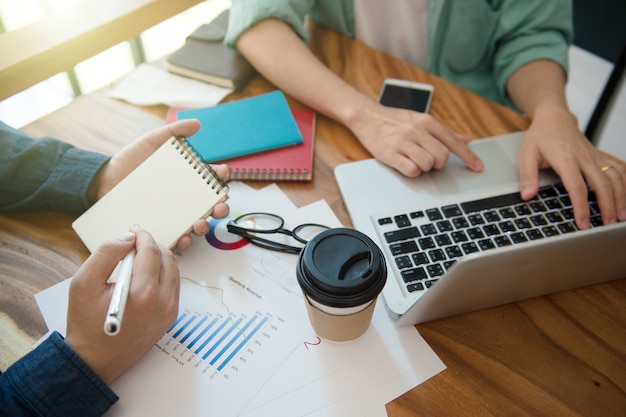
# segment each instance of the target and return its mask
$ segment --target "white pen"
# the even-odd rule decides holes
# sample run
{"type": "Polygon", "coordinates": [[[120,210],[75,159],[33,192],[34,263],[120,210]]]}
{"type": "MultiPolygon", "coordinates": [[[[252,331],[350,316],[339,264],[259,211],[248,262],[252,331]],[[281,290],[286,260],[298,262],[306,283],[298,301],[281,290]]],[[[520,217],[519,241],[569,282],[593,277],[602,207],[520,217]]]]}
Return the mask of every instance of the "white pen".
{"type": "Polygon", "coordinates": [[[116,282],[104,325],[104,330],[107,335],[114,336],[119,332],[122,324],[122,320],[129,291],[131,275],[132,275],[133,263],[136,252],[134,247],[125,257],[122,261],[119,274],[116,282]]]}

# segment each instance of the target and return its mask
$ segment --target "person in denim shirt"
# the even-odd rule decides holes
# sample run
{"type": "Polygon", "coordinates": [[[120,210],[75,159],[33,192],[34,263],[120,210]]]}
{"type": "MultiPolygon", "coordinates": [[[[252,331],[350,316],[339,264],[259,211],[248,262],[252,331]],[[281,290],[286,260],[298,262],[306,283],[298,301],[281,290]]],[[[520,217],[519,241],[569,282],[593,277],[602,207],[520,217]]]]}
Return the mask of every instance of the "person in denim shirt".
{"type": "MultiPolygon", "coordinates": [[[[55,332],[38,346],[0,374],[0,416],[101,416],[119,399],[108,386],[140,360],[174,322],[178,314],[179,278],[176,258],[168,249],[157,244],[148,232],[134,226],[126,233],[101,245],[80,267],[74,276],[70,286],[66,338],[55,332]],[[116,265],[132,248],[136,248],[132,285],[126,307],[124,326],[117,336],[105,336],[102,326],[113,288],[106,282],[116,265]]],[[[104,195],[172,135],[190,136],[198,130],[200,124],[195,119],[173,123],[148,133],[125,147],[112,157],[79,149],[53,138],[34,139],[0,121],[0,211],[53,210],[80,213],[104,195]]],[[[201,218],[193,226],[194,233],[200,235],[208,233],[208,223],[201,218]]],[[[228,215],[228,205],[221,203],[215,207],[213,215],[218,218],[228,215]]],[[[191,243],[191,237],[187,234],[178,241],[178,248],[187,248],[191,243]]],[[[217,166],[218,175],[226,176],[227,167],[217,166]]]]}
{"type": "Polygon", "coordinates": [[[572,8],[571,0],[393,0],[233,0],[225,43],[242,53],[255,68],[273,84],[302,103],[348,127],[375,158],[409,177],[444,167],[452,151],[474,171],[483,171],[483,163],[466,145],[467,138],[443,125],[431,115],[382,106],[376,100],[353,87],[331,71],[311,53],[303,40],[307,34],[305,21],[309,19],[425,69],[482,96],[522,111],[532,120],[525,134],[518,158],[522,199],[531,199],[539,190],[539,170],[550,167],[559,175],[571,196],[577,225],[584,229],[590,226],[587,183],[597,195],[604,224],[626,220],[626,170],[612,158],[592,146],[579,129],[577,119],[568,108],[565,93],[565,84],[568,68],[568,48],[573,39],[572,8]]]}

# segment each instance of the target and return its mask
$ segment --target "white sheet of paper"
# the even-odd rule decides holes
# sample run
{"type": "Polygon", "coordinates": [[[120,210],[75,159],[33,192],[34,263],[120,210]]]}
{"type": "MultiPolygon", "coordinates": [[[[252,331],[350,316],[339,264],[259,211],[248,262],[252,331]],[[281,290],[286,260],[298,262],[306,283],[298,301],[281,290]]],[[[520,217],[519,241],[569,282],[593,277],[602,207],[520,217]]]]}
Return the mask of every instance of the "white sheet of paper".
{"type": "MultiPolygon", "coordinates": [[[[157,344],[144,359],[112,386],[121,398],[107,415],[118,416],[172,413],[189,416],[213,415],[228,416],[279,416],[310,415],[319,417],[385,415],[384,404],[443,370],[445,366],[413,327],[398,328],[385,311],[383,301],[379,300],[370,329],[359,339],[346,343],[332,343],[318,339],[309,324],[294,269],[297,256],[282,254],[257,248],[250,244],[234,251],[232,247],[239,238],[225,231],[226,220],[211,219],[212,232],[205,238],[195,238],[193,246],[178,255],[182,280],[179,321],[157,344]],[[225,353],[211,365],[212,357],[202,358],[215,345],[215,352],[226,342],[209,341],[200,334],[205,326],[217,317],[217,322],[229,316],[243,321],[234,327],[233,334],[241,333],[240,341],[246,340],[243,346],[220,371],[216,369],[229,355],[225,353]],[[252,336],[249,331],[266,317],[269,325],[277,317],[276,328],[263,327],[252,336]],[[237,330],[256,314],[257,318],[245,331],[237,330]],[[271,336],[269,340],[255,339],[255,335],[262,337],[271,336]],[[168,401],[154,401],[161,397],[168,401]]],[[[266,211],[280,214],[285,220],[285,228],[292,228],[304,222],[314,222],[340,228],[340,223],[326,202],[319,201],[298,209],[275,184],[256,191],[240,182],[232,182],[230,194],[231,218],[248,211],[266,211]]],[[[64,333],[69,279],[36,295],[36,299],[48,326],[64,333]]]]}
{"type": "Polygon", "coordinates": [[[445,366],[429,347],[414,327],[396,327],[386,311],[380,299],[374,313],[371,327],[357,340],[346,343],[333,343],[320,339],[312,332],[277,371],[241,415],[248,417],[290,415],[283,410],[296,415],[342,416],[347,415],[354,416],[365,415],[376,404],[385,404],[400,395],[443,370],[445,366]]]}
{"type": "Polygon", "coordinates": [[[170,73],[165,70],[149,64],[141,64],[132,72],[117,83],[109,95],[114,98],[120,99],[135,104],[144,106],[160,104],[165,104],[171,107],[195,108],[212,106],[217,104],[227,95],[234,90],[187,78],[170,73]]]}

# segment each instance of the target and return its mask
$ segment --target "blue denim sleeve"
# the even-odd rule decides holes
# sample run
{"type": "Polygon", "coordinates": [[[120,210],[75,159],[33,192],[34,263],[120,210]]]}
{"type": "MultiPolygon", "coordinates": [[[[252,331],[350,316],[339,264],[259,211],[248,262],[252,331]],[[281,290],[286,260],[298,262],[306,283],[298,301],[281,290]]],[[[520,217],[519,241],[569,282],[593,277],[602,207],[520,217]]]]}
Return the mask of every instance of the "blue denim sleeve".
{"type": "Polygon", "coordinates": [[[101,167],[109,160],[108,156],[76,148],[69,144],[53,138],[34,139],[22,132],[0,122],[0,190],[0,211],[49,210],[77,213],[85,211],[91,205],[87,198],[88,190],[92,180],[101,167]]]}
{"type": "Polygon", "coordinates": [[[55,332],[41,344],[14,364],[4,373],[0,375],[0,416],[18,416],[22,417],[35,416],[84,417],[101,416],[118,400],[117,396],[64,341],[60,335],[55,332]]]}

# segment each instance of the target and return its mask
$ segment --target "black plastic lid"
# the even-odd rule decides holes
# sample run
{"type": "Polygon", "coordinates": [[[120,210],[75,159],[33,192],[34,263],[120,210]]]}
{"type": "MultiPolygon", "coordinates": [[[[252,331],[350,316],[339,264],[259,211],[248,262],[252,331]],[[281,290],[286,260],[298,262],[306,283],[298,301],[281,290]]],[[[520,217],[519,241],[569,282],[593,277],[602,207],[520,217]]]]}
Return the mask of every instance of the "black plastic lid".
{"type": "Polygon", "coordinates": [[[352,307],[364,304],[373,299],[380,293],[386,281],[387,273],[384,257],[379,247],[366,235],[356,230],[344,228],[337,228],[324,231],[308,242],[298,258],[297,271],[298,281],[304,293],[312,299],[324,305],[335,307],[352,307]]]}

